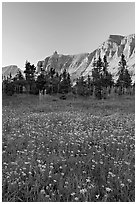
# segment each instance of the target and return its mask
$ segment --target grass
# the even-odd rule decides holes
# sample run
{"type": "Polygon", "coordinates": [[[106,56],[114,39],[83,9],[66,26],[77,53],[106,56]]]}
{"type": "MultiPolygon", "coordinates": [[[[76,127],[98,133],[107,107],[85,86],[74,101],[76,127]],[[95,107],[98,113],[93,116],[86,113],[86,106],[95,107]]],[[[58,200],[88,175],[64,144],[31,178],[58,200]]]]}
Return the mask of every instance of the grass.
{"type": "Polygon", "coordinates": [[[15,95],[11,97],[3,96],[3,130],[3,137],[2,141],[3,151],[2,155],[3,171],[3,186],[2,193],[3,201],[14,202],[42,202],[40,201],[50,202],[60,201],[67,202],[83,201],[98,202],[115,202],[119,201],[130,202],[135,201],[135,131],[135,103],[134,96],[128,96],[114,97],[110,99],[98,101],[92,98],[74,98],[70,96],[65,100],[60,100],[58,96],[47,96],[40,102],[38,96],[15,95]]]}

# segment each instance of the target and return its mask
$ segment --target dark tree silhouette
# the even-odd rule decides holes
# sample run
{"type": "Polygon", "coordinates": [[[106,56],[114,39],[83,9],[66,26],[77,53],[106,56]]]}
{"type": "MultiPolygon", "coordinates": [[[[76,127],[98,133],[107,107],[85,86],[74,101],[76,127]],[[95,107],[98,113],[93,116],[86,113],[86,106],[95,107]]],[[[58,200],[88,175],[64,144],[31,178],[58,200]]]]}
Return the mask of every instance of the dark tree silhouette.
{"type": "Polygon", "coordinates": [[[101,94],[102,88],[102,71],[103,63],[100,57],[100,55],[97,61],[94,57],[93,67],[92,74],[94,89],[94,94],[97,99],[101,99],[102,97],[102,92],[101,94]]]}
{"type": "Polygon", "coordinates": [[[119,63],[120,70],[118,74],[119,74],[116,84],[117,87],[118,85],[119,89],[119,94],[121,94],[119,95],[124,94],[124,89],[130,87],[132,82],[131,76],[130,75],[126,67],[126,62],[125,57],[122,53],[121,58],[121,59],[119,63]]]}
{"type": "Polygon", "coordinates": [[[71,89],[71,85],[70,74],[68,73],[67,72],[65,68],[63,72],[60,76],[59,91],[61,93],[68,93],[71,89]]]}
{"type": "Polygon", "coordinates": [[[111,92],[111,88],[113,84],[114,83],[112,78],[112,74],[108,72],[108,68],[109,64],[108,64],[106,55],[104,55],[103,62],[103,66],[102,77],[101,81],[102,79],[102,87],[103,91],[102,89],[102,95],[104,99],[107,97],[107,90],[109,87],[109,94],[111,92]]]}
{"type": "Polygon", "coordinates": [[[35,64],[31,65],[30,62],[26,61],[25,68],[25,72],[24,70],[26,80],[28,85],[27,86],[27,92],[30,93],[35,93],[36,89],[35,77],[35,73],[36,67],[33,65],[35,64]]]}

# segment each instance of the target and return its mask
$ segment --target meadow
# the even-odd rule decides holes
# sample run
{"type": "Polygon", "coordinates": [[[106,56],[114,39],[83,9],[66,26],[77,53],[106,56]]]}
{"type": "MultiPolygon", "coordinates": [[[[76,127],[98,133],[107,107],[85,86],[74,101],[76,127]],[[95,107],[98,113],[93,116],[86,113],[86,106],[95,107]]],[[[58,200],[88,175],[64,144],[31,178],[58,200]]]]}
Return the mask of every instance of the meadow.
{"type": "Polygon", "coordinates": [[[117,96],[103,100],[96,100],[92,98],[75,98],[69,95],[66,100],[60,100],[58,96],[47,96],[40,102],[38,96],[21,94],[23,95],[3,96],[2,113],[2,193],[2,200],[5,202],[39,202],[43,201],[48,202],[103,202],[131,202],[135,201],[135,100],[134,96],[117,96]]]}

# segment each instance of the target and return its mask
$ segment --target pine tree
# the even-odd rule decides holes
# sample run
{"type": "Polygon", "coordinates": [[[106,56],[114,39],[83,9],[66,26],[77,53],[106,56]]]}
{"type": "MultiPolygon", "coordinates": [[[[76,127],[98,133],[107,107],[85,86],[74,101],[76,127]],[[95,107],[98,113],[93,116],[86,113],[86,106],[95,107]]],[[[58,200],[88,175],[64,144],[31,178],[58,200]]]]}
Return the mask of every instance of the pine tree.
{"type": "Polygon", "coordinates": [[[68,92],[72,91],[71,90],[71,80],[70,75],[71,74],[67,73],[67,80],[68,92]]]}
{"type": "Polygon", "coordinates": [[[53,78],[53,77],[55,73],[55,69],[53,68],[51,68],[50,70],[50,74],[49,72],[51,78],[53,78]]]}
{"type": "Polygon", "coordinates": [[[120,68],[118,80],[117,79],[116,85],[120,88],[119,93],[119,94],[123,94],[124,92],[124,88],[127,88],[131,86],[131,84],[132,80],[130,75],[126,67],[126,62],[125,57],[122,53],[121,58],[121,59],[119,63],[120,68]]]}
{"type": "Polygon", "coordinates": [[[102,92],[101,94],[102,88],[102,71],[103,63],[100,57],[100,55],[97,61],[96,60],[94,57],[93,67],[92,74],[94,88],[94,92],[95,96],[97,99],[101,99],[102,97],[102,92]]]}
{"type": "Polygon", "coordinates": [[[103,93],[102,93],[104,100],[107,96],[107,89],[109,86],[109,94],[111,92],[111,88],[113,84],[112,74],[108,72],[108,68],[109,64],[108,64],[106,55],[105,54],[103,60],[103,64],[102,79],[102,83],[103,93]]]}
{"type": "Polygon", "coordinates": [[[16,94],[17,93],[22,93],[23,91],[23,86],[25,86],[25,81],[23,76],[20,70],[18,70],[14,78],[13,79],[15,87],[16,94]]]}
{"type": "Polygon", "coordinates": [[[37,78],[36,83],[37,89],[41,91],[43,90],[44,93],[44,86],[46,82],[45,77],[43,73],[41,73],[37,78]]]}
{"type": "Polygon", "coordinates": [[[13,82],[8,80],[6,80],[2,83],[4,83],[4,87],[2,88],[4,88],[4,92],[9,96],[12,96],[15,92],[15,87],[13,82]]]}
{"type": "Polygon", "coordinates": [[[35,74],[34,76],[36,68],[33,63],[33,65],[30,64],[30,62],[26,61],[25,67],[25,71],[24,71],[26,78],[27,81],[32,81],[36,78],[34,78],[35,76],[35,74]]]}
{"type": "Polygon", "coordinates": [[[55,94],[59,92],[59,88],[60,78],[58,72],[56,72],[52,80],[52,93],[55,94]]]}
{"type": "Polygon", "coordinates": [[[125,69],[124,78],[124,83],[125,81],[124,85],[126,88],[130,87],[132,82],[131,76],[130,75],[127,69],[125,69]]]}
{"type": "Polygon", "coordinates": [[[25,72],[24,70],[26,80],[28,84],[27,88],[29,93],[35,93],[36,89],[35,91],[36,88],[35,79],[35,72],[36,68],[33,63],[33,65],[30,64],[30,62],[26,61],[25,68],[25,72]]]}
{"type": "Polygon", "coordinates": [[[91,80],[90,76],[88,75],[87,81],[88,95],[92,95],[93,93],[93,82],[91,80]]]}
{"type": "Polygon", "coordinates": [[[13,80],[15,81],[18,80],[24,80],[24,78],[20,70],[18,70],[13,80]]]}
{"type": "Polygon", "coordinates": [[[59,92],[62,93],[68,93],[70,91],[71,87],[71,82],[69,72],[68,74],[65,68],[63,72],[60,76],[60,77],[59,92]]]}
{"type": "Polygon", "coordinates": [[[89,95],[88,83],[86,79],[85,81],[83,76],[82,76],[78,78],[76,82],[76,91],[78,95],[85,96],[89,95]]]}

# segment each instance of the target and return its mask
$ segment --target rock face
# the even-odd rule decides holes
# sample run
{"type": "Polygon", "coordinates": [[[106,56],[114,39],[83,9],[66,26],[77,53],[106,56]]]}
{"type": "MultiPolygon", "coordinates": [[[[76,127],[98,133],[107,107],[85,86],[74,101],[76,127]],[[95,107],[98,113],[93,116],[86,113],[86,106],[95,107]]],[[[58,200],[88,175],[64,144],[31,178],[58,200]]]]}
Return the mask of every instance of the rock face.
{"type": "Polygon", "coordinates": [[[17,75],[18,70],[21,71],[22,75],[24,75],[22,70],[15,65],[9,65],[11,66],[2,67],[2,75],[6,77],[7,77],[8,75],[9,77],[11,72],[11,75],[13,77],[15,77],[16,73],[17,75]]]}
{"type": "Polygon", "coordinates": [[[132,77],[133,82],[135,79],[135,34],[131,34],[133,35],[126,36],[114,35],[110,35],[108,39],[100,45],[97,49],[90,53],[86,53],[74,55],[63,55],[59,54],[55,51],[53,55],[48,57],[44,60],[37,63],[37,72],[39,72],[41,67],[48,71],[51,67],[53,68],[60,73],[65,67],[70,74],[72,79],[74,82],[78,76],[79,78],[82,74],[86,79],[87,76],[92,74],[93,63],[94,57],[98,58],[99,54],[100,55],[102,59],[105,54],[109,63],[109,66],[108,71],[112,73],[114,80],[118,79],[117,78],[118,68],[118,62],[119,64],[121,54],[123,53],[127,62],[127,67],[132,77]]]}

